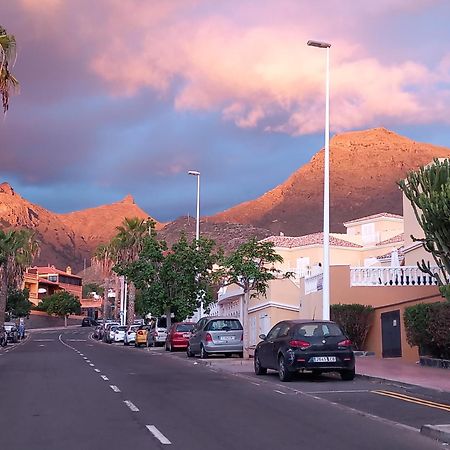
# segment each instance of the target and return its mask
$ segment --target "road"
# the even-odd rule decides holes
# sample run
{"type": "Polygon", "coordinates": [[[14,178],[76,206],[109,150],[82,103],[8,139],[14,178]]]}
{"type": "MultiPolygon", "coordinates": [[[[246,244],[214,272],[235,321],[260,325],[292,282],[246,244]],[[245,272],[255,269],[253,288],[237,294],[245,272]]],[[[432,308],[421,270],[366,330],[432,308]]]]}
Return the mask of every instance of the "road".
{"type": "Polygon", "coordinates": [[[27,450],[92,450],[134,448],[156,449],[167,448],[189,450],[207,449],[296,449],[300,448],[344,450],[353,449],[376,450],[383,448],[422,450],[442,448],[439,444],[419,434],[417,428],[424,423],[450,423],[449,399],[431,392],[405,392],[402,387],[370,382],[359,378],[352,382],[340,382],[328,376],[317,380],[300,377],[292,383],[280,385],[275,376],[258,377],[245,373],[238,376],[217,370],[179,354],[171,354],[158,350],[128,348],[121,345],[110,345],[94,341],[89,336],[89,329],[35,332],[25,342],[6,352],[0,351],[0,440],[2,449],[27,450]],[[418,403],[387,395],[393,391],[423,401],[418,403]],[[431,404],[444,406],[439,409],[431,404]]]}

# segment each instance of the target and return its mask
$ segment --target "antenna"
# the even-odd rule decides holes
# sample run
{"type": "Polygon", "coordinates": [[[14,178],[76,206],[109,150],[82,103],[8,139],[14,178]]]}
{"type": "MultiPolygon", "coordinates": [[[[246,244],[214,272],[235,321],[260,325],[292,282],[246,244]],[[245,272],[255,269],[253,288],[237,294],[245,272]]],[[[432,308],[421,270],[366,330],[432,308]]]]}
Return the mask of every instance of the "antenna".
{"type": "Polygon", "coordinates": [[[315,318],[316,306],[314,306],[313,317],[312,319],[314,322],[315,318]]]}

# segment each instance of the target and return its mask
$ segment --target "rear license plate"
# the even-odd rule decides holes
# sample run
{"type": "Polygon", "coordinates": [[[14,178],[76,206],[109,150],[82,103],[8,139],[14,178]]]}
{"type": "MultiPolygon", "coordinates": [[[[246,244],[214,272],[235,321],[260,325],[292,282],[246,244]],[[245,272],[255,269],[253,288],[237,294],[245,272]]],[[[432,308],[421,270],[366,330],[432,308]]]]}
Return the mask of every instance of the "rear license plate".
{"type": "Polygon", "coordinates": [[[324,356],[322,357],[314,357],[312,358],[313,362],[336,362],[336,357],[334,356],[324,356]]]}
{"type": "Polygon", "coordinates": [[[220,336],[220,340],[228,341],[229,340],[234,340],[235,338],[235,336],[231,335],[229,336],[220,336]]]}

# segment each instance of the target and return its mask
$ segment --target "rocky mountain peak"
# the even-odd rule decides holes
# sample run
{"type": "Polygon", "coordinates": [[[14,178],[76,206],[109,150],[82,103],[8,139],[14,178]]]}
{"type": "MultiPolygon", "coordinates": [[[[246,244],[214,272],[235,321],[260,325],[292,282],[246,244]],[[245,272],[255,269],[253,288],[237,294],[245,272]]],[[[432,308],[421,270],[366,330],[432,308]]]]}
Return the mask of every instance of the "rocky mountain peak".
{"type": "Polygon", "coordinates": [[[1,193],[14,196],[15,194],[14,190],[11,185],[7,182],[2,182],[0,185],[0,193],[1,193]]]}

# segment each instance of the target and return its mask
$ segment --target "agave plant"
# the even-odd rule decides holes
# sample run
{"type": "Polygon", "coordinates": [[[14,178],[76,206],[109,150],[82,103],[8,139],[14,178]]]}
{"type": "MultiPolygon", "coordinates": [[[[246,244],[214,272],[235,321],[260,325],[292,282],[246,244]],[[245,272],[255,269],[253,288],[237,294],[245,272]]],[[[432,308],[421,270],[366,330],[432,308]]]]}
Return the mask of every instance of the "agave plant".
{"type": "Polygon", "coordinates": [[[18,89],[19,83],[18,81],[11,72],[11,70],[14,66],[17,54],[16,51],[16,41],[14,35],[9,35],[5,29],[0,26],[0,91],[2,98],[3,111],[6,113],[9,107],[9,100],[10,92],[18,89]]]}

